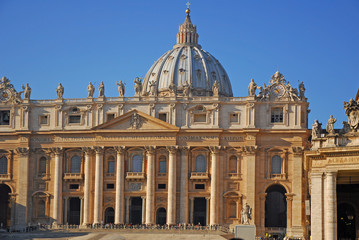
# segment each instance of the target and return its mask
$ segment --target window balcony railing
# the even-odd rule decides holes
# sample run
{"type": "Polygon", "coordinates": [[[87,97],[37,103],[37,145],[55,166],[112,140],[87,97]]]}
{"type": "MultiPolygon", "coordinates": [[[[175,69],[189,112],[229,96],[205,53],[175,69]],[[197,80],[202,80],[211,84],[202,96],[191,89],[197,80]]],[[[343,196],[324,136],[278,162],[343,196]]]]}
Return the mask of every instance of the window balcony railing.
{"type": "Polygon", "coordinates": [[[3,181],[10,181],[11,179],[11,174],[9,173],[5,174],[0,174],[0,180],[3,181]]]}
{"type": "Polygon", "coordinates": [[[283,180],[287,179],[287,175],[286,173],[282,173],[280,174],[272,174],[270,175],[271,179],[278,180],[283,180]]]}
{"type": "Polygon", "coordinates": [[[43,173],[39,173],[38,175],[38,179],[39,178],[42,180],[49,180],[50,178],[50,174],[43,173]]]}
{"type": "Polygon", "coordinates": [[[127,172],[126,175],[126,179],[129,180],[140,180],[145,179],[145,173],[143,172],[127,172]]]}
{"type": "Polygon", "coordinates": [[[83,178],[83,174],[79,173],[65,173],[64,176],[64,180],[82,180],[83,178]]]}
{"type": "Polygon", "coordinates": [[[191,172],[191,174],[190,179],[193,180],[209,180],[209,174],[206,172],[191,172]]]}
{"type": "Polygon", "coordinates": [[[241,174],[239,173],[227,173],[227,178],[235,180],[240,180],[241,178],[241,174]]]}
{"type": "Polygon", "coordinates": [[[115,177],[115,173],[105,173],[105,177],[112,178],[110,177],[115,177]]]}

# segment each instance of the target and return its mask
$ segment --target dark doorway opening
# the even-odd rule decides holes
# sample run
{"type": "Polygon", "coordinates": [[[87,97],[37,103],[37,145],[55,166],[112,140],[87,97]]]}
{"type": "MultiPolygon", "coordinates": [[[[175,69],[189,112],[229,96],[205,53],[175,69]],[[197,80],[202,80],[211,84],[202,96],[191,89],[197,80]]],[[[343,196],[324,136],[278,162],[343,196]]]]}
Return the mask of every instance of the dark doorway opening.
{"type": "Polygon", "coordinates": [[[357,214],[356,209],[358,208],[356,199],[359,199],[359,184],[351,184],[352,180],[349,176],[349,184],[337,184],[337,203],[338,201],[337,210],[337,240],[353,240],[357,239],[356,234],[357,230],[356,228],[358,227],[356,223],[357,214]]]}
{"type": "Polygon", "coordinates": [[[269,227],[286,228],[287,224],[287,206],[286,197],[285,195],[286,191],[283,186],[278,185],[274,185],[270,187],[266,190],[267,195],[265,203],[265,227],[269,227]]]}
{"type": "Polygon", "coordinates": [[[156,224],[163,225],[167,224],[166,223],[166,212],[165,208],[160,208],[157,210],[156,217],[156,224]]]}
{"type": "Polygon", "coordinates": [[[10,226],[11,215],[11,211],[9,194],[11,193],[11,189],[6,185],[4,184],[0,184],[0,228],[6,228],[10,226]]]}
{"type": "Polygon", "coordinates": [[[195,198],[194,201],[194,207],[193,220],[193,224],[198,225],[206,225],[206,221],[207,217],[206,215],[207,203],[205,198],[195,198]]]}
{"type": "Polygon", "coordinates": [[[74,198],[70,198],[69,201],[69,212],[68,223],[70,224],[79,225],[80,223],[80,214],[81,202],[80,198],[76,197],[74,198]]]}
{"type": "Polygon", "coordinates": [[[130,201],[131,201],[130,214],[130,223],[135,225],[140,224],[142,224],[142,198],[140,197],[132,197],[130,201]]]}
{"type": "Polygon", "coordinates": [[[114,215],[115,213],[113,208],[111,207],[110,207],[106,209],[105,212],[105,224],[114,224],[114,215]]]}

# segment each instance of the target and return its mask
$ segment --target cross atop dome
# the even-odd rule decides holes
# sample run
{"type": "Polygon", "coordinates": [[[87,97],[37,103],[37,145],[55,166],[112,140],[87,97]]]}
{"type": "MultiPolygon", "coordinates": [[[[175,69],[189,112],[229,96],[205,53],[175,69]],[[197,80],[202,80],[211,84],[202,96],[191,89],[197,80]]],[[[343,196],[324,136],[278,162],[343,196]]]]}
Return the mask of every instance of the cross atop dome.
{"type": "Polygon", "coordinates": [[[190,11],[189,7],[190,3],[188,2],[187,1],[187,6],[186,13],[187,15],[184,23],[180,26],[179,27],[179,31],[177,35],[177,42],[176,46],[179,45],[185,45],[198,46],[198,36],[196,28],[196,26],[192,24],[189,13],[190,13],[190,11]]]}

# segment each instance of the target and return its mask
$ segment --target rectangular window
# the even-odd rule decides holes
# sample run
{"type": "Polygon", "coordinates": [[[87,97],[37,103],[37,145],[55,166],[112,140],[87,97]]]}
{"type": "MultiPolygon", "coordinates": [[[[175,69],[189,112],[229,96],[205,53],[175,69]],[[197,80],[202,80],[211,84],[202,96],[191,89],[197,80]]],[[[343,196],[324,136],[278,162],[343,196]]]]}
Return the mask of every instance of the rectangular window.
{"type": "Polygon", "coordinates": [[[76,123],[76,124],[81,122],[81,115],[70,115],[69,118],[69,123],[76,123]]]}
{"type": "Polygon", "coordinates": [[[282,123],[283,121],[283,108],[273,108],[271,112],[271,123],[282,123]]]}
{"type": "Polygon", "coordinates": [[[194,114],[194,122],[197,123],[206,123],[206,114],[204,113],[202,114],[194,114]]]}
{"type": "Polygon", "coordinates": [[[230,123],[239,123],[239,114],[237,113],[230,113],[230,117],[229,120],[230,118],[230,123]]]}
{"type": "Polygon", "coordinates": [[[115,118],[115,114],[113,113],[109,113],[105,116],[107,116],[107,121],[110,121],[114,119],[115,118]]]}
{"type": "Polygon", "coordinates": [[[167,122],[167,113],[159,113],[158,118],[163,121],[167,122]]]}
{"type": "Polygon", "coordinates": [[[158,184],[158,189],[166,189],[166,184],[158,184]]]}
{"type": "Polygon", "coordinates": [[[0,111],[0,125],[9,125],[10,123],[10,110],[6,110],[4,111],[0,111]]]}
{"type": "Polygon", "coordinates": [[[205,189],[205,184],[195,184],[195,189],[205,189]]]}
{"type": "Polygon", "coordinates": [[[40,125],[48,125],[49,123],[49,116],[47,115],[41,115],[43,116],[39,116],[39,121],[40,125]]]}
{"type": "Polygon", "coordinates": [[[8,159],[4,156],[3,155],[0,159],[0,174],[7,174],[8,172],[8,159]]]}
{"type": "Polygon", "coordinates": [[[70,184],[69,188],[72,189],[79,189],[79,184],[70,184]]]}
{"type": "Polygon", "coordinates": [[[109,161],[108,164],[108,173],[115,173],[115,161],[109,161]]]}
{"type": "Polygon", "coordinates": [[[106,187],[108,189],[114,189],[114,184],[107,184],[106,187]]]}

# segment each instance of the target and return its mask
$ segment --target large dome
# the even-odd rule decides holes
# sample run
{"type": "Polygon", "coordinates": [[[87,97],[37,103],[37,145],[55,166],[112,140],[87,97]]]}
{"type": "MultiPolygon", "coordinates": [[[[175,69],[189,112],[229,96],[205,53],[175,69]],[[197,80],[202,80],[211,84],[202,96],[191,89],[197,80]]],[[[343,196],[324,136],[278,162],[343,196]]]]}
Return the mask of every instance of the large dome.
{"type": "Polygon", "coordinates": [[[168,96],[175,91],[177,95],[182,95],[185,88],[189,86],[190,92],[189,94],[193,96],[209,96],[213,95],[212,88],[217,80],[219,91],[219,96],[225,96],[232,97],[233,95],[230,81],[226,72],[218,60],[209,53],[203,50],[198,43],[198,35],[196,31],[196,26],[191,23],[188,8],[185,22],[179,27],[179,31],[177,35],[177,44],[170,50],[164,54],[151,66],[144,79],[142,86],[142,95],[153,95],[153,88],[156,87],[156,95],[161,96],[168,96]]]}

